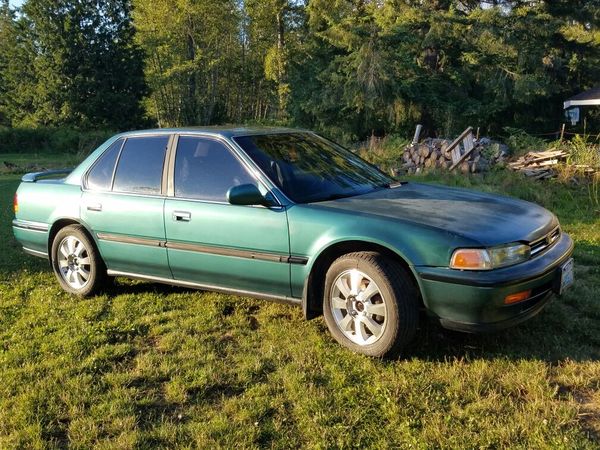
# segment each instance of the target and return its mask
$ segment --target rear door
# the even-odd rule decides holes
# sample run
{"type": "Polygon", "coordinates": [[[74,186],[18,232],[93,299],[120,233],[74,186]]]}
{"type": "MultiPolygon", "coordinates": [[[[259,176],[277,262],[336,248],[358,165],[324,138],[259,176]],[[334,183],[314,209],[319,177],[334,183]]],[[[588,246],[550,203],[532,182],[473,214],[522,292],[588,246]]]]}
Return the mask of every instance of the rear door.
{"type": "Polygon", "coordinates": [[[141,274],[167,278],[171,278],[165,246],[164,207],[165,201],[163,175],[166,155],[171,135],[150,135],[125,138],[118,141],[105,152],[92,167],[86,176],[85,187],[81,204],[81,217],[94,233],[102,256],[110,270],[132,274],[141,274]]]}
{"type": "Polygon", "coordinates": [[[289,249],[288,228],[285,208],[280,207],[244,206],[228,204],[226,192],[233,186],[251,183],[266,191],[226,143],[209,137],[191,136],[178,136],[173,165],[173,184],[165,205],[165,221],[169,262],[175,279],[211,286],[283,296],[290,296],[289,249]]]}

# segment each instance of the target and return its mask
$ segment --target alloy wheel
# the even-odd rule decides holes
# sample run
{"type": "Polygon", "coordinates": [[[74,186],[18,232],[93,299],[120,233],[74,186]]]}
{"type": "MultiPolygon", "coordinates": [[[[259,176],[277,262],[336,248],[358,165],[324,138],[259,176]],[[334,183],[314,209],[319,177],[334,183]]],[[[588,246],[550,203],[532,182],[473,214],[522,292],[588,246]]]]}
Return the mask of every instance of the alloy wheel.
{"type": "Polygon", "coordinates": [[[74,236],[70,235],[64,238],[60,243],[58,249],[58,264],[61,276],[70,287],[74,289],[81,289],[88,283],[90,276],[91,265],[89,252],[84,243],[74,236]]]}
{"type": "Polygon", "coordinates": [[[385,299],[376,283],[364,273],[357,269],[352,269],[343,272],[336,278],[331,288],[330,297],[330,306],[336,324],[346,337],[356,344],[361,345],[369,345],[378,341],[385,331],[387,311],[385,299]]]}

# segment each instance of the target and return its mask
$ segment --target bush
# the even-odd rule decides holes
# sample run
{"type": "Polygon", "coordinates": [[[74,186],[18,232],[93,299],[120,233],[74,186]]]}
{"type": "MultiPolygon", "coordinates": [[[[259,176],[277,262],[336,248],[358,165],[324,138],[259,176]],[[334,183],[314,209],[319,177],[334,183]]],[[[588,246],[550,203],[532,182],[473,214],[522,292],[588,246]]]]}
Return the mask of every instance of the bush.
{"type": "Polygon", "coordinates": [[[87,154],[115,133],[111,131],[83,131],[66,128],[0,128],[0,154],[13,153],[11,154],[51,153],[87,154]]]}
{"type": "Polygon", "coordinates": [[[523,130],[515,128],[505,127],[504,130],[507,135],[505,142],[509,147],[513,156],[521,156],[530,151],[542,151],[546,150],[548,146],[548,142],[543,139],[533,136],[523,130]]]}

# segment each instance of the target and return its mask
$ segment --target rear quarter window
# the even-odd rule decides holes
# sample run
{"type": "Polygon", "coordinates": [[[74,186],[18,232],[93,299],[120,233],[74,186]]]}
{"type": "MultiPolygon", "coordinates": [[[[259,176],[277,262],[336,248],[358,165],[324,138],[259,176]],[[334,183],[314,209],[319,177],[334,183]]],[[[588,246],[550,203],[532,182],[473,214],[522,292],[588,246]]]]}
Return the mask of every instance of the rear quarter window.
{"type": "Polygon", "coordinates": [[[123,144],[123,138],[116,141],[101,155],[88,174],[86,184],[87,189],[95,190],[110,191],[112,187],[112,180],[115,164],[121,148],[123,144]]]}

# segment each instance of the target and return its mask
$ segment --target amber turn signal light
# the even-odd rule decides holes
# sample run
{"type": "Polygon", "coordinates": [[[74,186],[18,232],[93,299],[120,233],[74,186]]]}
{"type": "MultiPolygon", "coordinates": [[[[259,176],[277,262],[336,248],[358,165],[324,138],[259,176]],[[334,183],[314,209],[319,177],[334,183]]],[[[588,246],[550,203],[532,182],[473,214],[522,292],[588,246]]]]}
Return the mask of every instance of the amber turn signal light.
{"type": "Polygon", "coordinates": [[[483,249],[459,249],[453,252],[450,264],[450,268],[464,270],[488,270],[492,268],[487,250],[483,249]]]}
{"type": "Polygon", "coordinates": [[[525,291],[524,291],[506,296],[504,300],[504,304],[512,304],[520,302],[526,300],[530,297],[531,293],[531,290],[527,290],[525,291]]]}
{"type": "Polygon", "coordinates": [[[16,193],[14,195],[13,203],[14,211],[15,215],[17,213],[19,209],[18,202],[18,197],[16,193]]]}

